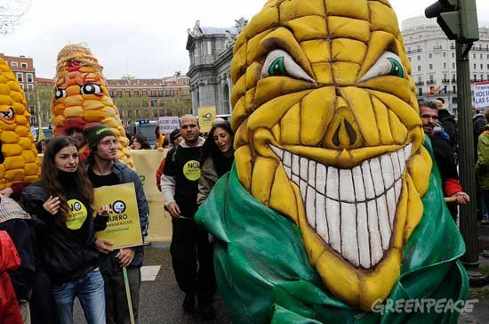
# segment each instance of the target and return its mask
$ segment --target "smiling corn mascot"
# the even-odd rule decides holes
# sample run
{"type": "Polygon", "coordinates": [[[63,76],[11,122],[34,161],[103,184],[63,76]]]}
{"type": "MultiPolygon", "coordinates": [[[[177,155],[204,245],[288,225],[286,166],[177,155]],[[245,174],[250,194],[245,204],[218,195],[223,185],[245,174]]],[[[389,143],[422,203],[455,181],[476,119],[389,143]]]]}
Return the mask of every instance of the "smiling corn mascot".
{"type": "Polygon", "coordinates": [[[464,243],[444,203],[437,166],[432,163],[430,143],[424,138],[415,89],[396,16],[387,0],[271,0],[249,23],[236,40],[231,70],[233,82],[233,108],[232,123],[235,130],[235,164],[231,172],[218,182],[208,200],[199,210],[196,218],[216,237],[215,266],[219,288],[236,323],[455,323],[460,313],[451,311],[450,305],[463,303],[467,293],[467,276],[458,259],[465,251],[464,243]],[[440,300],[442,311],[419,307],[430,300],[440,300]]]}
{"type": "Polygon", "coordinates": [[[55,135],[61,135],[66,133],[67,129],[73,125],[82,128],[87,124],[100,123],[110,128],[119,141],[119,159],[130,166],[133,166],[128,147],[129,141],[126,136],[124,127],[121,122],[119,112],[109,94],[107,83],[102,73],[102,68],[89,49],[80,45],[74,44],[65,46],[58,55],[57,62],[56,86],[52,104],[53,122],[55,135]]]}
{"type": "Polygon", "coordinates": [[[18,183],[32,183],[38,179],[40,172],[40,167],[34,142],[29,123],[30,115],[27,109],[27,103],[24,93],[15,76],[8,66],[7,62],[0,58],[0,190],[18,183]]]}

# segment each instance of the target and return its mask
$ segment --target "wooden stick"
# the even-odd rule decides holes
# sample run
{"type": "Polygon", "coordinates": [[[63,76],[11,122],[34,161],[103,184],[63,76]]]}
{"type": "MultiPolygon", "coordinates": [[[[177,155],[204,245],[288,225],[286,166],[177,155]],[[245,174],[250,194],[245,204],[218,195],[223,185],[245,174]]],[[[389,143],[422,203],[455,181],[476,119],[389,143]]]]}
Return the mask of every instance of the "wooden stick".
{"type": "Polygon", "coordinates": [[[132,301],[128,278],[127,271],[126,267],[123,267],[123,274],[124,282],[126,293],[127,300],[131,324],[135,324],[132,301]]]}

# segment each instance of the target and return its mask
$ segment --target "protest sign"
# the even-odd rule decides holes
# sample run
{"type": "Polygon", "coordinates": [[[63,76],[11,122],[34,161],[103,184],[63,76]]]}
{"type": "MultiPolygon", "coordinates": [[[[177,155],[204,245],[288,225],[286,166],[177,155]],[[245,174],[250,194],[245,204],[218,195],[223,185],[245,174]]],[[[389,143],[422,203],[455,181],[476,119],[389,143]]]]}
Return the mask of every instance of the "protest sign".
{"type": "Polygon", "coordinates": [[[158,122],[158,124],[160,128],[160,133],[167,133],[165,134],[171,133],[174,129],[178,129],[180,126],[180,122],[178,117],[174,116],[167,116],[165,117],[159,117],[158,122]]]}
{"type": "Polygon", "coordinates": [[[96,210],[103,206],[110,205],[109,219],[105,230],[97,233],[96,238],[106,240],[113,244],[113,248],[116,249],[139,246],[143,244],[137,203],[134,185],[133,183],[127,183],[118,185],[98,187],[94,189],[94,206],[96,210]]]}
{"type": "Polygon", "coordinates": [[[216,118],[216,107],[214,106],[210,106],[208,107],[202,107],[198,109],[199,123],[200,128],[201,132],[206,133],[208,133],[212,127],[214,122],[216,118]]]}
{"type": "Polygon", "coordinates": [[[482,82],[474,84],[474,96],[473,100],[474,106],[477,109],[484,108],[488,108],[489,106],[489,82],[482,82]]]}

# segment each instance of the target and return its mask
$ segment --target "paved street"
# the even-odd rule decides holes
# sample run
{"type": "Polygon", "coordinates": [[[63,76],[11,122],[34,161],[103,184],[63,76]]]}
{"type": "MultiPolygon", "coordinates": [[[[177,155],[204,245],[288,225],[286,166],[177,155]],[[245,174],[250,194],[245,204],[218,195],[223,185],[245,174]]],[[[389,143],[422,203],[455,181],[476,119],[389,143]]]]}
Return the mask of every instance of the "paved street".
{"type": "MultiPolygon", "coordinates": [[[[171,261],[168,248],[161,246],[147,247],[145,251],[145,266],[161,266],[157,275],[155,281],[143,281],[141,289],[140,316],[140,324],[198,324],[202,323],[215,324],[230,324],[231,322],[226,314],[222,299],[216,298],[215,304],[218,317],[215,321],[201,321],[197,315],[191,316],[183,313],[181,305],[184,295],[179,289],[176,283],[171,265],[171,261]]],[[[86,324],[80,308],[77,303],[75,310],[75,324],[86,324]]]]}

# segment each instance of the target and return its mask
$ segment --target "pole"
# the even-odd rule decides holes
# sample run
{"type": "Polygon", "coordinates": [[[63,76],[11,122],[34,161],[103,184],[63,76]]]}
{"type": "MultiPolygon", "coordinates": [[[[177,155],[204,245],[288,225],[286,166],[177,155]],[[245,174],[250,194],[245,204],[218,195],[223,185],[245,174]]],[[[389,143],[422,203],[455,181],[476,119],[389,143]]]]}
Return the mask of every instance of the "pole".
{"type": "Polygon", "coordinates": [[[457,68],[458,106],[458,125],[459,147],[459,169],[460,179],[465,192],[469,194],[471,201],[469,204],[460,206],[460,230],[464,238],[466,246],[466,252],[462,259],[468,270],[478,268],[479,264],[479,245],[477,219],[476,209],[477,203],[476,184],[474,170],[475,163],[474,142],[472,116],[472,98],[470,82],[470,70],[469,53],[472,43],[466,44],[456,41],[457,68]]]}
{"type": "Polygon", "coordinates": [[[131,324],[135,324],[132,302],[131,294],[129,284],[126,266],[122,268],[123,272],[124,284],[125,288],[128,306],[130,318],[130,322],[131,324]]]}

